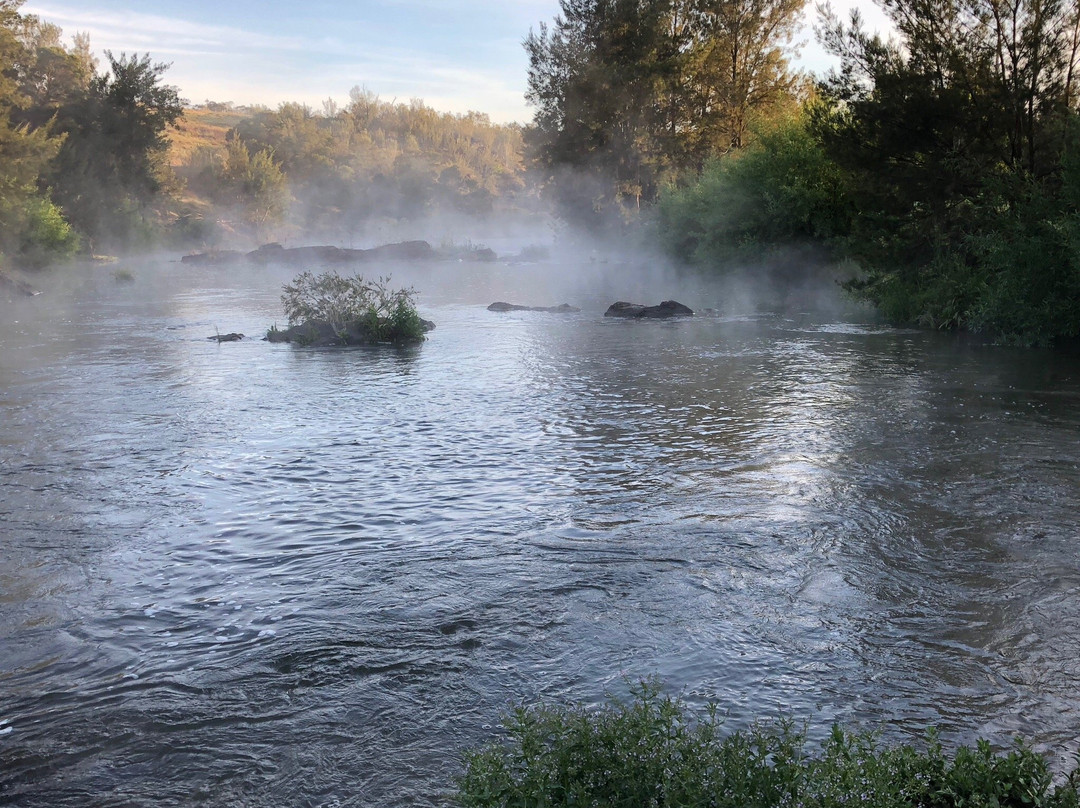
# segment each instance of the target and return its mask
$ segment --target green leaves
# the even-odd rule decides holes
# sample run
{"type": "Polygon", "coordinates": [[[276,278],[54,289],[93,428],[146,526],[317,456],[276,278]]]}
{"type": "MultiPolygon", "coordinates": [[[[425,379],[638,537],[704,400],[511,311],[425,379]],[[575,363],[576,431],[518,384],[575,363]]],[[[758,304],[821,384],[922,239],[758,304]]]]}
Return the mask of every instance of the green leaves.
{"type": "Polygon", "coordinates": [[[318,275],[308,272],[302,273],[283,289],[282,302],[289,324],[314,330],[327,325],[342,344],[354,342],[412,342],[424,339],[425,327],[414,306],[415,290],[409,288],[393,290],[388,287],[389,277],[368,281],[361,276],[341,276],[334,272],[327,271],[318,275]]]}
{"type": "Polygon", "coordinates": [[[788,46],[806,0],[740,0],[720,3],[689,0],[560,0],[561,13],[552,26],[542,25],[524,41],[530,64],[526,98],[536,109],[531,136],[539,165],[546,171],[565,218],[578,224],[603,226],[634,218],[642,206],[654,202],[661,188],[687,170],[698,169],[711,156],[744,146],[752,120],[790,104],[796,93],[797,77],[787,67],[788,46]]]}
{"type": "Polygon", "coordinates": [[[507,716],[505,741],[465,754],[465,771],[458,781],[458,803],[469,808],[493,808],[589,805],[670,808],[839,808],[844,805],[871,808],[1077,808],[1077,773],[1055,788],[1044,759],[1019,742],[1008,754],[995,753],[985,740],[972,749],[960,747],[950,761],[935,733],[929,732],[924,745],[885,747],[874,734],[851,734],[836,726],[818,750],[790,723],[759,725],[724,736],[715,703],[698,715],[682,701],[662,695],[656,682],[645,682],[633,689],[629,700],[613,699],[597,710],[578,707],[519,707],[507,716]]]}
{"type": "Polygon", "coordinates": [[[830,247],[849,231],[853,211],[846,192],[844,174],[826,155],[819,141],[810,132],[804,118],[791,118],[760,134],[756,142],[740,152],[717,159],[707,166],[699,179],[685,187],[670,190],[660,200],[658,233],[670,251],[685,260],[716,267],[748,259],[761,261],[762,253],[779,248],[809,245],[830,247]]]}

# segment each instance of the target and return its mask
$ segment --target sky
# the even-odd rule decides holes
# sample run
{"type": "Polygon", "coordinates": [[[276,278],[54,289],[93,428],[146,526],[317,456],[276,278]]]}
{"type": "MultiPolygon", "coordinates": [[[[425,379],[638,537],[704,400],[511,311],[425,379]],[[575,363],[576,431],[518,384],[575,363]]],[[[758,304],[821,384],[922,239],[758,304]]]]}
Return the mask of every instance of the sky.
{"type": "MultiPolygon", "coordinates": [[[[487,113],[496,123],[527,122],[533,116],[524,99],[528,62],[521,42],[531,29],[556,17],[559,0],[305,0],[29,0],[21,10],[61,26],[67,39],[76,32],[88,32],[95,53],[149,53],[155,61],[171,63],[164,81],[179,87],[181,96],[192,105],[210,101],[276,106],[283,101],[303,102],[318,110],[327,98],[344,106],[351,88],[361,85],[386,101],[406,102],[417,97],[436,110],[458,113],[474,110],[487,113]]],[[[806,70],[825,71],[831,61],[815,42],[808,22],[815,16],[810,3],[798,64],[806,70]]],[[[872,3],[855,0],[833,0],[838,12],[857,6],[862,8],[871,28],[882,28],[885,19],[872,3]]]]}

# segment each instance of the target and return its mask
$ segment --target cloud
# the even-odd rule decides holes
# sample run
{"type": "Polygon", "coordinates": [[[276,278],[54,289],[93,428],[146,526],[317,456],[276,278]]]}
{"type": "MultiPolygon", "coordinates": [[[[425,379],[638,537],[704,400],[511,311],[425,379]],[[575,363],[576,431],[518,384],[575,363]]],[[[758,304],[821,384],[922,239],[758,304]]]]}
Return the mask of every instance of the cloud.
{"type": "Polygon", "coordinates": [[[24,6],[23,11],[57,24],[71,32],[80,31],[88,32],[94,41],[107,48],[112,46],[103,43],[147,43],[157,45],[154,50],[162,50],[164,46],[181,53],[186,48],[198,48],[198,52],[229,49],[269,49],[302,50],[308,45],[302,38],[258,33],[245,29],[195,22],[179,18],[140,13],[120,13],[45,3],[34,3],[24,6]]]}
{"type": "MultiPolygon", "coordinates": [[[[173,63],[165,80],[180,87],[181,94],[193,100],[209,99],[272,105],[291,100],[316,106],[328,96],[343,97],[355,84],[364,84],[384,97],[421,98],[433,108],[456,112],[475,110],[486,112],[497,122],[522,121],[530,116],[523,99],[526,68],[520,45],[508,49],[509,30],[517,24],[498,16],[499,37],[476,31],[471,39],[460,34],[471,23],[450,0],[406,0],[394,3],[379,0],[388,12],[360,14],[330,21],[308,17],[287,20],[268,3],[266,16],[252,22],[261,30],[146,12],[124,13],[47,0],[27,3],[23,10],[59,25],[68,33],[87,32],[96,50],[149,52],[152,57],[173,63]],[[444,9],[449,13],[444,25],[415,25],[417,7],[444,9]]],[[[478,0],[469,15],[486,15],[486,26],[505,0],[478,0]]],[[[521,0],[511,5],[525,13],[553,3],[549,0],[521,0]]]]}

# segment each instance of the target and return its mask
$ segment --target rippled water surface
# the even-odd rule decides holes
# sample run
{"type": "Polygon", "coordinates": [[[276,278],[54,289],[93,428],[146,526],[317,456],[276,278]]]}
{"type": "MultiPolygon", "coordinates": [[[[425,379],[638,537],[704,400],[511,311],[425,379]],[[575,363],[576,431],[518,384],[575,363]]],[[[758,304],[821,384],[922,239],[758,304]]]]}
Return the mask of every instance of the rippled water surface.
{"type": "MultiPolygon", "coordinates": [[[[520,700],[599,700],[652,673],[695,703],[716,697],[736,728],[758,717],[794,716],[819,731],[837,719],[909,739],[935,723],[954,743],[1024,734],[1061,762],[1080,735],[1080,366],[1077,357],[979,347],[941,335],[892,330],[801,314],[738,316],[646,323],[604,320],[606,304],[646,292],[577,281],[549,291],[543,267],[441,265],[394,269],[420,290],[421,311],[439,326],[419,349],[303,349],[253,340],[219,345],[205,339],[217,330],[259,334],[280,317],[280,273],[145,265],[126,286],[102,269],[86,270],[36,300],[0,304],[0,802],[22,805],[431,805],[444,803],[463,749],[490,738],[501,710],[520,700]],[[492,314],[483,307],[496,298],[534,304],[578,303],[580,315],[492,314]]],[[[718,305],[706,288],[679,286],[671,294],[695,307],[718,305]]]]}

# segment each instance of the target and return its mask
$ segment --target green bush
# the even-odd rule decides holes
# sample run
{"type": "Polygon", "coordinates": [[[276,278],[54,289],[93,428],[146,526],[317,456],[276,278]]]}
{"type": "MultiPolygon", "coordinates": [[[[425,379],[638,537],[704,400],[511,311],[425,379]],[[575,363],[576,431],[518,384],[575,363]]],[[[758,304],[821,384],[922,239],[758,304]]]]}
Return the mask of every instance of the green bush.
{"type": "Polygon", "coordinates": [[[865,277],[846,286],[874,304],[889,321],[947,329],[964,329],[986,334],[1001,343],[1024,346],[1048,346],[1080,335],[1080,171],[1064,173],[1062,187],[1047,191],[1029,178],[1019,178],[1008,184],[988,181],[985,195],[964,205],[965,231],[955,238],[926,239],[931,254],[926,259],[907,263],[873,262],[866,244],[853,235],[848,246],[864,261],[865,277]]]}
{"type": "Polygon", "coordinates": [[[716,704],[709,705],[701,718],[695,716],[684,702],[662,695],[655,681],[636,686],[629,701],[612,700],[601,709],[521,707],[506,718],[507,741],[467,753],[464,773],[458,780],[457,802],[466,808],[525,806],[623,806],[630,808],[693,806],[720,808],[835,808],[852,805],[899,808],[1078,808],[1079,771],[1055,787],[1043,758],[1019,742],[1009,753],[996,754],[984,740],[973,749],[960,748],[950,760],[932,732],[921,750],[909,745],[881,749],[874,734],[849,734],[836,727],[819,750],[809,750],[806,736],[787,722],[724,735],[716,704]]]}
{"type": "Polygon", "coordinates": [[[415,290],[408,288],[395,290],[388,287],[389,278],[366,281],[362,276],[344,276],[328,271],[318,275],[308,272],[298,275],[291,284],[285,286],[282,301],[292,334],[272,330],[268,337],[273,341],[282,339],[313,343],[330,340],[342,344],[375,343],[405,343],[423,341],[427,327],[415,308],[415,290]]]}
{"type": "Polygon", "coordinates": [[[20,253],[21,261],[30,266],[42,266],[51,262],[70,258],[79,248],[79,238],[58,207],[45,197],[35,197],[28,200],[24,214],[25,224],[20,253]]]}
{"type": "Polygon", "coordinates": [[[661,197],[658,212],[659,236],[669,251],[685,261],[719,267],[749,258],[761,260],[763,251],[804,245],[826,246],[848,231],[851,213],[840,170],[827,158],[820,144],[809,131],[804,117],[786,120],[772,130],[762,133],[752,146],[709,163],[699,177],[685,187],[671,190],[661,197]]]}

